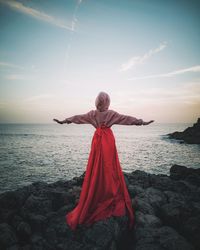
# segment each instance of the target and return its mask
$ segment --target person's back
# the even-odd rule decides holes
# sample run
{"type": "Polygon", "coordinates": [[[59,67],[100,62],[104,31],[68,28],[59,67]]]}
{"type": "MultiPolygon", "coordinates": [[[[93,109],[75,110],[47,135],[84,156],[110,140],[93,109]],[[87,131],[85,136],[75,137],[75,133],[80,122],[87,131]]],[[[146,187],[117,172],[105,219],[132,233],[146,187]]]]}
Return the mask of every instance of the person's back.
{"type": "Polygon", "coordinates": [[[110,98],[108,94],[104,92],[100,92],[96,99],[95,104],[96,106],[96,110],[91,110],[85,114],[75,115],[66,119],[62,121],[55,119],[53,120],[61,124],[66,123],[86,124],[90,124],[94,126],[96,128],[104,124],[105,126],[110,127],[115,124],[122,125],[147,125],[154,121],[152,120],[148,122],[145,122],[141,119],[136,119],[138,118],[132,116],[121,114],[113,110],[109,110],[108,108],[110,104],[110,98]]]}
{"type": "Polygon", "coordinates": [[[129,229],[134,225],[135,218],[131,200],[120,164],[116,147],[114,135],[110,127],[115,124],[128,125],[146,125],[152,122],[145,122],[141,119],[138,119],[132,116],[123,115],[113,110],[109,110],[108,108],[110,104],[110,99],[108,94],[104,92],[100,92],[95,101],[96,110],[91,110],[85,114],[77,115],[67,118],[64,121],[54,120],[61,124],[66,123],[87,124],[93,125],[96,129],[93,137],[85,175],[78,204],[74,209],[66,214],[66,222],[74,231],[78,224],[90,225],[99,220],[105,219],[111,216],[122,216],[127,214],[129,218],[129,229]]]}
{"type": "Polygon", "coordinates": [[[138,119],[134,117],[126,115],[120,114],[117,112],[113,110],[109,110],[101,111],[97,110],[92,110],[84,114],[67,118],[67,120],[77,124],[86,123],[91,124],[96,128],[101,126],[102,125],[106,125],[104,126],[110,127],[115,124],[122,125],[142,125],[143,121],[142,119],[138,119]]]}

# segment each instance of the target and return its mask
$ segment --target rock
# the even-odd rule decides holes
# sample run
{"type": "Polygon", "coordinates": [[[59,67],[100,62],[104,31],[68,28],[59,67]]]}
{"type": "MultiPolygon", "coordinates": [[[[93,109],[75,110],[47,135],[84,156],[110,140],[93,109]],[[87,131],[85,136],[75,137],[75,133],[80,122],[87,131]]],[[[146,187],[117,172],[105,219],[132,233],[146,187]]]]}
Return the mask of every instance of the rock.
{"type": "Polygon", "coordinates": [[[130,178],[129,179],[129,183],[134,185],[136,184],[143,188],[146,188],[151,186],[150,179],[150,174],[145,172],[146,171],[137,170],[133,172],[132,173],[132,174],[130,178]]]}
{"type": "Polygon", "coordinates": [[[137,204],[136,209],[140,211],[145,214],[150,214],[154,215],[155,213],[154,209],[149,202],[147,198],[137,198],[137,204]]]}
{"type": "Polygon", "coordinates": [[[13,218],[11,224],[15,229],[16,230],[18,226],[22,221],[23,223],[23,218],[16,214],[13,218]]]}
{"type": "Polygon", "coordinates": [[[152,186],[157,189],[161,191],[167,190],[166,189],[167,186],[168,188],[169,189],[173,189],[174,185],[174,181],[173,183],[170,178],[169,177],[169,176],[157,175],[153,174],[150,176],[150,180],[151,186],[152,186]],[[159,178],[157,177],[159,176],[159,178]]]}
{"type": "Polygon", "coordinates": [[[48,198],[52,201],[52,210],[55,211],[59,209],[61,207],[68,203],[68,201],[66,197],[67,196],[67,192],[65,190],[65,192],[57,190],[50,190],[47,194],[48,198]]]}
{"type": "Polygon", "coordinates": [[[5,249],[9,247],[10,247],[18,242],[18,240],[16,235],[12,227],[6,223],[2,223],[1,225],[0,223],[0,249],[5,249]]]}
{"type": "Polygon", "coordinates": [[[193,186],[194,185],[199,185],[200,187],[200,169],[196,169],[188,168],[187,167],[175,164],[170,168],[170,178],[174,179],[175,180],[187,180],[189,182],[193,179],[198,181],[192,181],[193,186]]]}
{"type": "Polygon", "coordinates": [[[173,165],[170,170],[170,176],[164,175],[157,175],[138,170],[128,173],[124,173],[126,183],[131,199],[135,217],[135,224],[132,230],[128,230],[127,224],[128,219],[127,215],[119,217],[112,216],[104,220],[99,221],[88,227],[84,225],[78,225],[77,229],[74,233],[66,223],[65,215],[75,207],[79,198],[85,172],[80,177],[76,177],[68,181],[59,181],[48,184],[40,181],[14,191],[2,193],[0,197],[0,249],[13,250],[44,250],[75,250],[129,250],[133,249],[140,250],[178,250],[195,250],[200,249],[200,233],[199,229],[200,221],[200,185],[199,181],[200,175],[200,170],[188,168],[184,166],[173,165]]]}
{"type": "Polygon", "coordinates": [[[182,225],[181,214],[181,208],[185,205],[183,204],[185,203],[181,204],[178,202],[172,202],[174,203],[169,203],[162,206],[160,210],[160,216],[162,220],[165,224],[170,225],[171,227],[180,229],[179,226],[182,225]]]}
{"type": "Polygon", "coordinates": [[[130,193],[131,197],[135,197],[135,196],[144,192],[144,189],[141,187],[137,185],[132,185],[131,183],[128,187],[129,195],[130,193]]]}
{"type": "Polygon", "coordinates": [[[30,193],[31,188],[32,190],[31,185],[28,187],[24,187],[17,189],[19,190],[13,191],[8,191],[0,194],[0,208],[3,209],[18,209],[22,206],[29,195],[30,193]]]}
{"type": "Polygon", "coordinates": [[[153,228],[160,227],[162,224],[161,220],[157,217],[151,214],[144,214],[141,212],[137,212],[136,215],[136,222],[137,226],[142,227],[146,227],[148,226],[153,228]]]}
{"type": "Polygon", "coordinates": [[[2,209],[0,206],[0,223],[6,223],[10,224],[12,220],[16,213],[16,209],[10,209],[12,210],[8,209],[9,210],[5,209],[2,209]]]}
{"type": "Polygon", "coordinates": [[[45,230],[47,222],[47,218],[45,216],[38,214],[34,214],[30,213],[28,219],[27,217],[27,221],[30,223],[31,229],[35,232],[43,232],[45,230]]]}
{"type": "Polygon", "coordinates": [[[22,246],[21,245],[20,250],[31,250],[31,245],[29,244],[26,245],[22,246]]]}
{"type": "Polygon", "coordinates": [[[169,190],[165,191],[164,192],[165,196],[166,195],[168,202],[168,203],[175,202],[184,202],[184,197],[183,195],[173,191],[167,191],[169,190]]]}
{"type": "Polygon", "coordinates": [[[20,250],[20,247],[17,243],[16,245],[12,245],[11,247],[6,248],[6,250],[20,250]]]}
{"type": "Polygon", "coordinates": [[[197,248],[195,249],[199,249],[200,243],[200,236],[199,238],[200,232],[200,214],[197,216],[188,218],[183,224],[183,226],[182,231],[185,236],[186,234],[188,238],[192,243],[193,241],[193,245],[197,248]]]}
{"type": "MultiPolygon", "coordinates": [[[[91,243],[93,243],[99,246],[103,249],[109,248],[108,247],[109,245],[112,241],[113,235],[113,231],[107,226],[102,222],[98,222],[92,227],[88,230],[87,231],[85,235],[86,237],[86,242],[91,243]]],[[[113,225],[114,227],[114,222],[111,222],[113,225]]]]}
{"type": "Polygon", "coordinates": [[[55,243],[55,239],[57,238],[56,234],[56,230],[54,228],[50,227],[48,227],[45,232],[44,235],[47,240],[48,243],[49,241],[49,244],[54,245],[55,243]]]}
{"type": "Polygon", "coordinates": [[[16,195],[17,192],[9,191],[8,192],[2,193],[0,195],[0,205],[1,209],[11,209],[20,207],[20,203],[17,196],[16,195]]]}
{"type": "Polygon", "coordinates": [[[200,118],[198,118],[197,123],[196,123],[191,127],[186,128],[184,131],[180,132],[177,131],[169,134],[167,136],[170,138],[174,139],[181,140],[189,144],[200,144],[200,118]]]}
{"type": "Polygon", "coordinates": [[[31,245],[31,249],[36,250],[50,249],[48,247],[48,245],[45,239],[41,236],[37,234],[33,234],[31,238],[31,242],[30,240],[31,245]]]}
{"type": "Polygon", "coordinates": [[[150,204],[154,209],[156,213],[157,211],[161,206],[162,205],[166,203],[167,201],[167,199],[164,193],[159,190],[152,187],[148,187],[150,188],[147,188],[145,193],[145,197],[147,197],[149,205],[150,204]]]}
{"type": "Polygon", "coordinates": [[[16,229],[18,237],[19,237],[20,241],[29,241],[29,239],[31,235],[32,234],[30,225],[28,223],[21,221],[23,222],[20,222],[16,229]]]}
{"type": "Polygon", "coordinates": [[[49,212],[52,211],[52,200],[46,199],[48,198],[36,196],[31,194],[26,201],[23,207],[24,210],[27,211],[35,213],[44,215],[49,212]]]}
{"type": "Polygon", "coordinates": [[[57,244],[57,248],[55,248],[61,250],[63,249],[72,250],[76,249],[77,250],[87,249],[86,247],[85,249],[86,246],[91,248],[87,248],[89,249],[87,250],[92,249],[93,249],[91,245],[87,244],[89,245],[84,245],[84,244],[74,240],[68,239],[66,239],[63,243],[59,243],[57,244]]]}
{"type": "Polygon", "coordinates": [[[152,227],[141,228],[137,230],[135,236],[135,240],[136,244],[130,249],[139,250],[147,250],[151,249],[160,250],[179,250],[177,249],[184,250],[195,250],[193,246],[173,229],[167,226],[162,226],[164,227],[157,228],[153,228],[153,230],[152,231],[152,227]]]}

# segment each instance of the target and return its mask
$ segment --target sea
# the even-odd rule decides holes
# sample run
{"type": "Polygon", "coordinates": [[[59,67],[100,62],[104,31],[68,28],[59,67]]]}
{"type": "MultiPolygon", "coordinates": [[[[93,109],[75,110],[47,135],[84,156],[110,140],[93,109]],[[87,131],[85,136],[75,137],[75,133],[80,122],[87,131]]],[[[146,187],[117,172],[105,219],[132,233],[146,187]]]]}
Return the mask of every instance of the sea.
{"type": "MultiPolygon", "coordinates": [[[[86,169],[88,158],[90,152],[92,139],[95,129],[92,125],[86,124],[61,124],[54,123],[52,124],[0,124],[0,193],[8,191],[14,190],[37,181],[43,181],[50,183],[60,180],[69,180],[76,176],[80,176],[86,169]]],[[[155,174],[163,174],[170,175],[169,169],[173,164],[177,164],[193,168],[200,168],[200,145],[194,145],[182,143],[176,140],[168,138],[167,134],[176,131],[181,131],[194,124],[184,123],[153,123],[147,126],[113,125],[111,128],[114,134],[121,167],[124,172],[132,172],[136,170],[140,170],[155,174]]]]}

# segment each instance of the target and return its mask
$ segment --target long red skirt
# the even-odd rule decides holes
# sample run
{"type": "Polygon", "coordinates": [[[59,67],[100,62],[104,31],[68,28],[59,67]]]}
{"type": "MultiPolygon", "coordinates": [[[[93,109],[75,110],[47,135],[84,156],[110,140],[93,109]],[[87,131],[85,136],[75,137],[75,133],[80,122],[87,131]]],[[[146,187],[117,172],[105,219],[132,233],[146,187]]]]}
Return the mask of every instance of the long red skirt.
{"type": "Polygon", "coordinates": [[[79,200],[77,206],[71,211],[66,214],[66,221],[72,230],[75,230],[78,224],[90,225],[97,221],[105,219],[112,216],[122,216],[127,214],[129,218],[129,229],[131,229],[134,223],[134,212],[129,194],[127,189],[126,184],[119,160],[115,142],[115,140],[112,129],[103,125],[95,130],[92,142],[85,175],[83,182],[79,200]]]}

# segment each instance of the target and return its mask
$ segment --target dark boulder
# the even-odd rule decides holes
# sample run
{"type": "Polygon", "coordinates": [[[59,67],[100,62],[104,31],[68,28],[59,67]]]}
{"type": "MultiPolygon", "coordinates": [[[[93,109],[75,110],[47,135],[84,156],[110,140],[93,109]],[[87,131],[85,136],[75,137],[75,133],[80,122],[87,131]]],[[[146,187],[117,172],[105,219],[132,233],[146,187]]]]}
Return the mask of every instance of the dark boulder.
{"type": "Polygon", "coordinates": [[[1,225],[0,223],[0,249],[6,249],[11,246],[17,243],[18,242],[18,238],[17,238],[16,234],[11,226],[6,223],[2,223],[1,225]]]}
{"type": "Polygon", "coordinates": [[[76,177],[68,181],[59,181],[49,184],[40,181],[11,192],[6,192],[0,195],[0,249],[13,250],[79,250],[89,250],[93,249],[100,250],[167,250],[196,250],[200,249],[200,233],[199,229],[200,221],[200,187],[199,182],[200,174],[200,170],[188,168],[183,166],[173,165],[170,170],[170,176],[152,174],[137,170],[130,173],[124,173],[126,183],[131,199],[135,217],[135,223],[132,230],[128,230],[128,219],[127,215],[119,217],[112,216],[104,220],[99,221],[88,227],[84,225],[78,225],[76,231],[72,231],[66,222],[65,215],[77,205],[79,199],[84,176],[76,177]]]}
{"type": "Polygon", "coordinates": [[[189,144],[200,144],[200,118],[198,118],[197,123],[196,123],[191,127],[186,128],[184,131],[180,132],[177,131],[172,133],[168,134],[169,138],[174,139],[180,140],[185,142],[189,144]]]}

